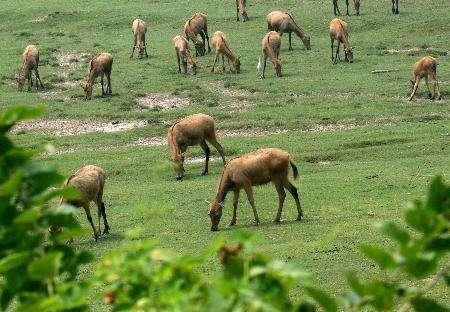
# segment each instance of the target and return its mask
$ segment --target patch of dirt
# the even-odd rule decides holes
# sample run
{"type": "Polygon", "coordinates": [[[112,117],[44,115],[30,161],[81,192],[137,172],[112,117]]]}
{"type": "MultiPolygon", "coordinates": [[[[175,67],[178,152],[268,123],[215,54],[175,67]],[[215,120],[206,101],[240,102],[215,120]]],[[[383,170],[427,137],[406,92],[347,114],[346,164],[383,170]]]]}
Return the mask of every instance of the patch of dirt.
{"type": "Polygon", "coordinates": [[[63,82],[55,83],[54,86],[60,89],[66,90],[70,89],[79,88],[81,84],[81,81],[65,81],[63,82]]]}
{"type": "MultiPolygon", "coordinates": [[[[188,158],[185,160],[185,164],[189,164],[204,163],[205,161],[205,157],[203,156],[200,157],[188,158]]],[[[210,157],[209,161],[221,161],[223,160],[219,157],[210,157]]]]}
{"type": "Polygon", "coordinates": [[[253,95],[252,93],[247,90],[245,90],[233,88],[226,87],[224,82],[220,81],[218,82],[209,82],[204,84],[205,87],[222,95],[230,97],[249,97],[253,95]]]}
{"type": "Polygon", "coordinates": [[[139,138],[139,139],[135,141],[133,145],[140,146],[146,146],[144,147],[153,146],[163,146],[167,144],[167,142],[166,138],[162,137],[149,137],[145,138],[139,138]]]}
{"type": "Polygon", "coordinates": [[[58,62],[63,77],[68,77],[69,73],[74,71],[82,67],[84,63],[91,59],[91,54],[78,52],[59,52],[54,54],[54,56],[58,62]]]}
{"type": "Polygon", "coordinates": [[[32,22],[39,23],[47,21],[49,19],[55,18],[59,16],[68,13],[62,13],[58,11],[53,12],[46,15],[40,16],[39,16],[33,20],[32,21],[32,22]]]}
{"type": "Polygon", "coordinates": [[[277,129],[269,131],[267,130],[228,130],[222,129],[224,130],[218,130],[217,133],[218,137],[260,137],[265,136],[282,133],[288,132],[288,130],[284,129],[277,129]]]}
{"type": "Polygon", "coordinates": [[[343,131],[357,128],[359,126],[355,124],[329,124],[325,125],[316,125],[313,127],[305,131],[310,132],[328,132],[343,131]]]}
{"type": "Polygon", "coordinates": [[[125,121],[103,122],[87,120],[54,119],[42,119],[29,122],[23,122],[17,125],[12,129],[12,133],[25,132],[31,132],[29,131],[39,132],[47,134],[52,134],[56,136],[65,136],[83,134],[93,132],[106,132],[104,133],[124,131],[139,127],[143,127],[147,125],[147,122],[143,120],[131,121],[125,121]]]}
{"type": "Polygon", "coordinates": [[[49,91],[45,91],[39,92],[39,96],[40,96],[45,99],[61,101],[68,101],[71,99],[70,96],[66,95],[60,90],[53,90],[49,91]]]}
{"type": "Polygon", "coordinates": [[[410,48],[390,49],[387,50],[387,53],[392,54],[402,54],[400,53],[409,54],[416,54],[422,52],[433,52],[438,54],[442,56],[447,56],[449,55],[449,51],[443,50],[439,50],[435,48],[431,47],[414,47],[410,48]]]}
{"type": "Polygon", "coordinates": [[[255,106],[255,104],[249,101],[245,100],[233,100],[229,101],[226,101],[218,105],[220,106],[218,107],[230,109],[235,112],[241,112],[245,111],[254,106],[255,106]]]}
{"type": "Polygon", "coordinates": [[[166,93],[153,93],[145,96],[137,98],[136,101],[140,109],[149,109],[153,108],[170,109],[185,107],[190,103],[188,98],[179,97],[166,93]]]}

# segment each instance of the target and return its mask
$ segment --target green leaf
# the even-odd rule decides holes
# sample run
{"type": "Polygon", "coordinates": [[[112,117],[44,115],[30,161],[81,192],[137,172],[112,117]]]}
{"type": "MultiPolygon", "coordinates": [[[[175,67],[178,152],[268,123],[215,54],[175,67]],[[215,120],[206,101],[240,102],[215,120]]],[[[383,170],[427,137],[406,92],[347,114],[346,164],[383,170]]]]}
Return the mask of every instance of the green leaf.
{"type": "Polygon", "coordinates": [[[50,279],[54,277],[58,274],[63,254],[62,252],[51,252],[31,262],[27,269],[31,279],[40,280],[50,279]]]}
{"type": "Polygon", "coordinates": [[[373,260],[383,269],[389,269],[396,268],[397,264],[391,255],[386,251],[385,250],[375,246],[367,245],[362,245],[360,248],[363,253],[368,257],[373,260]]]}
{"type": "Polygon", "coordinates": [[[14,253],[2,258],[0,261],[0,273],[4,273],[12,269],[20,266],[24,264],[28,261],[31,254],[32,253],[27,251],[25,252],[18,252],[14,253]]]}
{"type": "Polygon", "coordinates": [[[14,224],[19,225],[21,225],[33,223],[39,219],[39,218],[42,214],[41,210],[38,208],[34,207],[34,208],[29,209],[22,212],[14,219],[14,224]]]}
{"type": "Polygon", "coordinates": [[[346,272],[345,275],[348,283],[352,290],[360,296],[362,296],[365,294],[365,290],[364,286],[359,280],[354,272],[346,272]]]}
{"type": "Polygon", "coordinates": [[[31,119],[39,117],[44,113],[45,107],[43,106],[33,107],[22,105],[16,105],[8,109],[0,114],[0,127],[4,128],[6,126],[11,126],[16,123],[27,119],[31,119]]]}
{"type": "Polygon", "coordinates": [[[325,311],[337,311],[338,309],[337,303],[336,303],[335,299],[331,297],[323,291],[314,287],[305,287],[305,289],[311,297],[323,307],[325,311]]]}
{"type": "Polygon", "coordinates": [[[399,227],[398,225],[391,221],[387,221],[377,225],[377,226],[380,231],[396,241],[400,243],[405,244],[409,242],[410,238],[410,234],[405,230],[399,227]]]}
{"type": "Polygon", "coordinates": [[[23,172],[19,170],[17,170],[14,174],[10,176],[10,177],[6,182],[1,185],[0,186],[0,198],[3,197],[8,197],[15,194],[19,191],[19,187],[22,181],[23,176],[23,172]]]}
{"type": "Polygon", "coordinates": [[[432,312],[430,311],[437,312],[447,312],[450,310],[449,309],[439,304],[433,300],[426,298],[420,297],[416,297],[412,299],[411,298],[411,303],[415,310],[415,311],[420,312],[432,312]]]}
{"type": "Polygon", "coordinates": [[[444,238],[437,238],[431,241],[426,247],[427,250],[442,251],[448,251],[450,248],[450,237],[446,237],[444,238]]]}
{"type": "Polygon", "coordinates": [[[428,199],[427,204],[427,208],[431,209],[438,213],[448,212],[450,209],[450,187],[445,185],[441,176],[436,176],[433,180],[429,188],[428,199]]]}
{"type": "Polygon", "coordinates": [[[437,214],[432,210],[424,208],[421,204],[417,203],[416,202],[415,207],[409,208],[405,211],[405,220],[408,225],[417,230],[425,234],[432,233],[434,228],[434,221],[437,214]]]}

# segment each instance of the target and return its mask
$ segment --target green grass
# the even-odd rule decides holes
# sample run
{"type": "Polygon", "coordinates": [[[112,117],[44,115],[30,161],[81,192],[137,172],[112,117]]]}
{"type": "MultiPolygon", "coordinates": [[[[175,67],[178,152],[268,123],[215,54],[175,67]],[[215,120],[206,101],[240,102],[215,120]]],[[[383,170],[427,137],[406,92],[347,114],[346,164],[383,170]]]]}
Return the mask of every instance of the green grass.
{"type": "MultiPolygon", "coordinates": [[[[384,220],[400,220],[408,199],[423,198],[428,183],[435,174],[442,174],[448,181],[450,172],[449,149],[450,119],[449,83],[450,65],[448,58],[450,3],[444,0],[401,1],[399,16],[390,15],[390,2],[368,1],[362,3],[361,16],[344,17],[350,28],[350,41],[354,46],[355,63],[331,65],[328,23],[333,18],[331,1],[249,1],[249,23],[235,23],[234,1],[97,1],[88,5],[83,1],[72,1],[66,4],[55,0],[36,1],[2,1],[0,33],[0,104],[2,108],[19,103],[30,105],[46,103],[46,118],[91,119],[145,119],[150,123],[145,127],[117,133],[98,133],[61,137],[34,132],[21,133],[13,137],[18,143],[33,148],[49,142],[58,148],[79,148],[75,153],[39,157],[68,174],[85,164],[98,164],[110,174],[104,195],[112,233],[95,243],[90,235],[83,237],[75,246],[89,250],[99,257],[124,242],[124,233],[135,227],[143,227],[142,238],[156,238],[162,247],[188,254],[195,254],[210,244],[218,234],[210,232],[206,200],[212,200],[221,170],[220,162],[213,162],[208,176],[200,176],[202,164],[186,164],[187,176],[183,183],[175,182],[167,149],[163,147],[125,147],[140,137],[164,136],[167,130],[166,122],[197,112],[212,114],[219,129],[275,130],[288,128],[288,132],[261,137],[219,138],[229,157],[263,147],[281,147],[294,155],[302,177],[295,183],[301,192],[305,218],[302,222],[295,222],[295,208],[292,198],[288,196],[284,211],[285,222],[279,225],[271,224],[278,202],[275,190],[271,185],[254,189],[262,226],[251,227],[252,213],[242,193],[237,228],[255,232],[263,238],[258,248],[274,257],[295,262],[312,273],[324,288],[338,294],[345,283],[339,270],[353,269],[366,278],[379,272],[373,263],[364,259],[357,247],[362,242],[390,244],[371,227],[373,223],[384,220]],[[61,91],[71,101],[43,100],[37,92],[18,92],[12,82],[20,67],[23,48],[30,43],[38,43],[41,53],[40,73],[47,90],[58,90],[54,83],[61,81],[55,52],[111,52],[114,57],[112,80],[113,96],[100,98],[98,84],[94,90],[94,100],[85,102],[80,88],[61,91]],[[218,29],[228,34],[231,48],[241,57],[242,74],[219,73],[211,74],[212,54],[197,59],[200,72],[195,76],[178,75],[171,37],[181,33],[185,20],[195,11],[207,12],[210,37],[218,29]],[[298,23],[311,35],[312,51],[305,51],[299,39],[293,38],[294,52],[287,51],[287,37],[283,37],[281,54],[283,78],[275,79],[272,65],[268,64],[265,80],[258,80],[256,65],[260,50],[260,41],[266,30],[265,15],[274,8],[292,12],[298,23]],[[441,82],[442,101],[426,100],[426,86],[421,84],[416,102],[408,102],[412,64],[427,53],[439,57],[438,76],[441,82]],[[190,98],[191,104],[184,109],[138,111],[135,98],[152,92],[166,92],[190,98]],[[149,59],[128,59],[132,46],[131,22],[137,16],[149,23],[149,59]],[[228,88],[248,91],[235,98],[217,93],[208,88],[208,83],[224,83],[228,88]],[[325,124],[356,124],[358,128],[332,132],[301,131],[325,124]],[[220,105],[226,101],[244,101],[253,104],[244,112],[235,112],[220,105]],[[416,53],[388,53],[389,49],[406,49],[416,47],[430,50],[416,53]],[[370,74],[373,69],[397,69],[389,74],[370,74]],[[40,23],[32,20],[59,11],[40,23]],[[101,149],[112,145],[120,147],[107,150],[101,149]]],[[[227,237],[235,230],[226,226],[231,216],[230,199],[219,228],[227,237]]],[[[87,62],[68,75],[69,82],[85,79],[87,62]]],[[[207,272],[219,269],[218,261],[212,259],[203,269],[207,272]]],[[[200,147],[188,149],[188,157],[201,156],[200,147]]],[[[436,294],[448,303],[448,294],[440,288],[436,294]]],[[[81,210],[78,219],[89,229],[81,210]]],[[[90,275],[92,267],[87,267],[80,278],[90,275]]]]}

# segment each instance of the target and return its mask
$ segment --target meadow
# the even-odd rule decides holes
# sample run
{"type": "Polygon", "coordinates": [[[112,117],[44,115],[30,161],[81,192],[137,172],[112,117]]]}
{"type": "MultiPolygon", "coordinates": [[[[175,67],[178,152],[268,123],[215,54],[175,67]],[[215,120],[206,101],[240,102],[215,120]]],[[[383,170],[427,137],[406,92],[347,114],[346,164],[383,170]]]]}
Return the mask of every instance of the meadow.
{"type": "MultiPolygon", "coordinates": [[[[202,176],[201,148],[188,148],[185,180],[176,182],[166,145],[161,143],[171,123],[184,116],[200,112],[214,116],[219,132],[218,138],[229,158],[263,147],[278,147],[291,152],[300,171],[300,179],[294,183],[300,189],[305,218],[297,223],[294,201],[287,195],[282,224],[271,224],[278,205],[277,194],[272,185],[254,188],[255,201],[262,223],[259,227],[252,227],[253,216],[245,196],[241,195],[236,228],[227,226],[231,216],[231,195],[227,200],[219,234],[229,236],[239,228],[261,236],[258,248],[273,257],[292,262],[310,272],[322,287],[338,294],[345,283],[340,271],[351,269],[366,278],[379,272],[375,265],[363,257],[357,246],[364,242],[390,245],[373,227],[374,223],[385,220],[399,221],[408,201],[425,195],[426,187],[434,175],[442,175],[448,182],[450,171],[450,95],[449,28],[450,4],[447,0],[400,1],[400,15],[392,15],[389,1],[362,1],[360,16],[343,16],[350,26],[350,41],[354,48],[354,63],[331,64],[328,25],[333,16],[331,1],[274,1],[248,0],[249,22],[236,22],[234,1],[205,0],[201,1],[110,1],[102,0],[89,3],[77,0],[66,2],[53,0],[17,1],[3,0],[0,12],[0,106],[4,108],[15,104],[46,105],[45,124],[39,128],[17,130],[13,137],[18,144],[37,149],[52,143],[56,151],[38,156],[46,163],[52,164],[68,175],[83,165],[94,164],[105,169],[109,175],[104,196],[111,233],[94,242],[83,211],[77,217],[88,231],[75,245],[92,251],[98,258],[126,242],[125,232],[137,228],[142,229],[139,239],[156,239],[160,246],[184,254],[196,254],[210,245],[218,234],[210,231],[207,200],[212,200],[222,169],[221,161],[212,160],[209,176],[202,176]],[[224,31],[242,64],[240,74],[210,72],[214,53],[197,58],[198,72],[196,76],[178,74],[171,38],[182,33],[184,22],[197,11],[207,13],[210,38],[216,30],[224,31]],[[282,39],[281,57],[283,78],[275,78],[272,65],[268,62],[265,80],[259,80],[256,69],[262,38],[267,31],[265,15],[275,9],[291,12],[300,26],[311,35],[311,51],[306,51],[299,39],[293,36],[293,51],[288,51],[286,34],[282,39]],[[85,78],[90,57],[105,50],[114,56],[112,75],[112,96],[101,97],[100,85],[95,86],[92,101],[85,101],[79,83],[85,78]],[[420,85],[417,99],[408,102],[413,63],[425,55],[437,56],[442,101],[428,100],[424,82],[420,85]],[[13,79],[20,71],[22,50],[30,43],[39,45],[41,60],[40,71],[45,91],[18,92],[13,79]],[[138,16],[148,23],[148,59],[129,58],[133,44],[131,21],[138,16]],[[137,121],[140,126],[117,132],[87,131],[89,125],[111,125],[137,121]],[[165,109],[139,104],[138,98],[177,101],[187,105],[165,109]],[[63,132],[71,124],[79,125],[72,133],[63,132]],[[390,68],[388,73],[374,74],[370,71],[390,68]]],[[[219,270],[218,260],[212,259],[204,268],[204,272],[219,270]]],[[[436,295],[449,302],[448,294],[440,289],[436,295]]],[[[87,276],[93,269],[89,265],[80,274],[80,278],[87,276]]],[[[341,12],[345,11],[341,0],[341,12]]]]}

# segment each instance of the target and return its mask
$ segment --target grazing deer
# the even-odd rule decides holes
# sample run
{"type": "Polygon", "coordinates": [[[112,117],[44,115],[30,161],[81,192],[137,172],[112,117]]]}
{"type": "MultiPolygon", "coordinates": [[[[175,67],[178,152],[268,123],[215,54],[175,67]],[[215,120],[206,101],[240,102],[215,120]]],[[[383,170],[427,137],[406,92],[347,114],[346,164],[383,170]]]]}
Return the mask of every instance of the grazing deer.
{"type": "Polygon", "coordinates": [[[190,52],[189,45],[187,39],[181,36],[177,36],[173,38],[173,40],[174,48],[176,53],[178,65],[178,70],[181,74],[181,70],[180,63],[182,63],[184,71],[184,73],[187,73],[188,65],[193,75],[196,75],[196,63],[192,57],[190,52]]]}
{"type": "Polygon", "coordinates": [[[182,180],[185,172],[183,164],[184,162],[184,157],[183,153],[186,152],[188,146],[200,145],[205,153],[205,166],[202,175],[208,174],[208,166],[210,154],[210,149],[206,142],[208,142],[214,146],[221,156],[224,164],[225,164],[225,158],[223,149],[216,138],[215,124],[213,118],[204,114],[194,114],[178,121],[169,128],[167,139],[171,154],[171,159],[173,163],[176,176],[176,180],[182,180]]]}
{"type": "Polygon", "coordinates": [[[296,187],[289,182],[288,176],[289,166],[293,168],[293,175],[294,179],[298,179],[298,171],[291,156],[285,151],[277,148],[267,148],[255,151],[230,160],[224,168],[217,189],[215,197],[209,208],[209,214],[211,221],[211,231],[217,231],[222,214],[225,199],[228,192],[232,190],[234,194],[233,201],[233,215],[230,224],[231,226],[236,224],[236,216],[240,190],[244,189],[253,212],[254,216],[254,224],[259,226],[259,218],[255,207],[253,195],[252,186],[264,185],[272,181],[278,193],[279,201],[278,210],[274,220],[275,224],[281,221],[282,211],[286,194],[285,189],[289,191],[295,200],[298,215],[296,220],[301,220],[303,215],[298,192],[296,187]]]}
{"type": "Polygon", "coordinates": [[[139,53],[139,56],[141,59],[145,52],[145,57],[148,58],[148,56],[146,48],[146,38],[147,27],[146,23],[142,20],[140,19],[135,19],[132,24],[132,30],[134,37],[134,43],[132,51],[130,58],[132,58],[134,54],[135,48],[137,48],[139,53]]]}
{"type": "Polygon", "coordinates": [[[30,91],[33,83],[31,74],[34,69],[36,80],[36,88],[38,91],[39,85],[44,88],[43,84],[40,78],[38,70],[39,62],[39,53],[38,48],[34,45],[28,45],[25,49],[22,56],[23,62],[21,71],[18,77],[16,78],[16,82],[18,86],[18,90],[21,91],[26,79],[28,80],[28,91],[30,91]]]}
{"type": "Polygon", "coordinates": [[[339,50],[341,42],[344,45],[345,59],[347,62],[352,63],[353,61],[353,55],[352,48],[348,40],[348,27],[347,23],[342,20],[335,18],[330,23],[329,29],[331,42],[331,60],[335,65],[339,57],[339,50]],[[337,46],[336,55],[334,55],[334,43],[335,39],[338,42],[337,46]]]}
{"type": "Polygon", "coordinates": [[[202,13],[195,13],[185,24],[184,30],[186,38],[194,43],[196,50],[196,56],[203,56],[205,53],[205,41],[207,42],[208,48],[208,52],[212,51],[211,50],[209,42],[209,38],[207,30],[207,16],[202,13]],[[203,41],[197,39],[198,34],[201,36],[203,41]]]}
{"type": "Polygon", "coordinates": [[[214,72],[216,64],[220,55],[222,55],[222,66],[224,72],[225,68],[224,57],[226,56],[229,62],[233,64],[231,71],[236,73],[240,73],[240,61],[238,57],[229,49],[228,44],[227,36],[222,31],[218,31],[214,33],[212,40],[213,47],[216,53],[214,61],[211,72],[214,72]]]}
{"type": "Polygon", "coordinates": [[[412,90],[411,97],[410,95],[409,101],[413,100],[417,90],[419,84],[422,78],[426,79],[425,80],[428,91],[428,95],[431,100],[436,98],[440,100],[441,98],[439,87],[438,79],[436,74],[437,64],[437,60],[430,56],[425,56],[414,64],[413,71],[413,80],[411,80],[412,90]],[[431,78],[433,81],[434,91],[432,96],[428,81],[428,78],[431,78]]]}
{"type": "Polygon", "coordinates": [[[265,71],[267,58],[269,58],[273,64],[277,78],[282,76],[281,71],[281,63],[279,60],[279,54],[281,43],[281,38],[277,31],[269,31],[263,38],[261,43],[262,45],[262,55],[259,59],[258,63],[257,68],[260,74],[260,79],[265,79],[265,71]]]}
{"type": "Polygon", "coordinates": [[[85,99],[89,101],[92,97],[93,84],[96,78],[99,76],[101,77],[102,96],[108,93],[110,94],[112,93],[111,86],[111,74],[113,59],[111,54],[106,52],[97,54],[90,62],[88,76],[85,82],[81,82],[81,86],[85,93],[85,99]],[[107,88],[105,93],[104,87],[104,83],[103,79],[106,74],[107,80],[107,88]]]}
{"type": "Polygon", "coordinates": [[[279,11],[273,11],[267,15],[266,19],[269,31],[277,31],[281,35],[284,33],[288,33],[289,37],[289,50],[292,51],[291,37],[292,39],[292,32],[294,32],[302,41],[306,49],[310,51],[310,36],[301,28],[297,24],[293,18],[290,13],[286,13],[279,11]]]}

